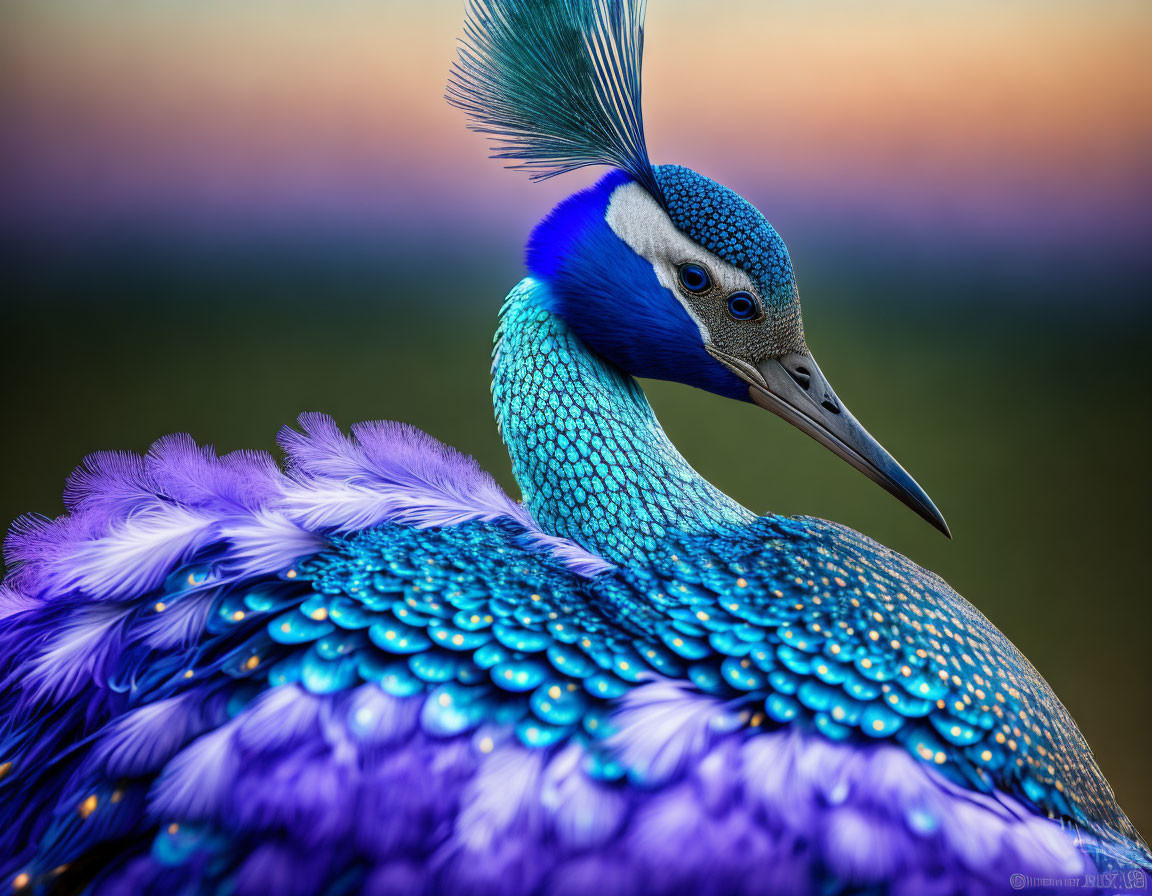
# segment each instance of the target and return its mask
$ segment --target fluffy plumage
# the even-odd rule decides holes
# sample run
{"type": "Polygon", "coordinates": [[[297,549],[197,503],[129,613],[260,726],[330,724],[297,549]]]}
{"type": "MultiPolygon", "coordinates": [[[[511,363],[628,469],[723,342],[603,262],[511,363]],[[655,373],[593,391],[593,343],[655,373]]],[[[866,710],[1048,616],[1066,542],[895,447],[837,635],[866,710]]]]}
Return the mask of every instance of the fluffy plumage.
{"type": "Polygon", "coordinates": [[[451,525],[473,519],[513,518],[523,526],[523,537],[544,549],[554,549],[583,571],[594,574],[608,567],[602,560],[544,532],[474,461],[405,424],[376,422],[357,425],[349,439],[328,416],[307,413],[300,418],[302,433],[285,427],[280,436],[289,469],[281,473],[269,454],[242,451],[218,459],[210,447],[196,447],[187,436],[170,436],[157,443],[145,457],[108,453],[93,455],[71,476],[65,498],[69,512],[55,521],[28,515],[15,523],[5,543],[5,559],[11,571],[5,585],[12,607],[30,606],[47,594],[76,591],[93,600],[116,600],[152,590],[181,561],[211,548],[226,547],[224,569],[230,579],[281,570],[297,557],[313,553],[326,543],[318,533],[355,531],[389,520],[421,527],[451,525]]]}

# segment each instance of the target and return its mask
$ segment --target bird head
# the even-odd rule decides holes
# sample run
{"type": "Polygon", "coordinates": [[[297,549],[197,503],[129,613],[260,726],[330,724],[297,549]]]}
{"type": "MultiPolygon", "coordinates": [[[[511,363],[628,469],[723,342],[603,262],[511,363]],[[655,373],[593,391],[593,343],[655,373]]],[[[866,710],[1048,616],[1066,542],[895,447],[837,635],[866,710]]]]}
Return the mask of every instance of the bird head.
{"type": "Polygon", "coordinates": [[[448,101],[467,112],[473,129],[494,138],[496,158],[509,159],[538,179],[597,164],[613,169],[596,184],[567,198],[539,223],[529,241],[526,260],[532,275],[546,284],[549,307],[594,351],[633,376],[680,382],[771,410],[860,470],[948,536],[947,524],[923,489],[849,413],[821,371],[806,344],[795,276],[786,245],[763,214],[737,193],[686,167],[650,163],[644,137],[640,98],[644,3],[640,0],[471,0],[465,34],[448,86],[448,101]]]}

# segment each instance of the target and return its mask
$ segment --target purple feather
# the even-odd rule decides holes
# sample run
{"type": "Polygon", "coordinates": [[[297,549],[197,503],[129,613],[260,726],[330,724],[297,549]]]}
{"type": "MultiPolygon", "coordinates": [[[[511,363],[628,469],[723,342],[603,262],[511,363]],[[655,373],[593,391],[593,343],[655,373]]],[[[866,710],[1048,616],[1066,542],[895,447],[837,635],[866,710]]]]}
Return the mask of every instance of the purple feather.
{"type": "Polygon", "coordinates": [[[183,506],[212,508],[218,512],[242,512],[256,510],[276,496],[279,471],[270,455],[256,452],[243,452],[220,459],[211,446],[198,446],[188,434],[174,434],[162,438],[151,447],[144,461],[150,478],[165,498],[183,506]]]}
{"type": "Polygon", "coordinates": [[[145,457],[106,451],[89,456],[70,478],[66,494],[69,513],[54,520],[29,515],[15,521],[5,543],[5,559],[11,569],[1,610],[23,606],[25,600],[77,592],[96,600],[132,599],[150,590],[189,558],[212,547],[224,547],[221,571],[234,578],[271,573],[323,548],[325,532],[348,532],[390,522],[422,527],[457,525],[466,521],[508,518],[523,527],[525,547],[550,552],[580,575],[595,576],[613,566],[572,542],[544,533],[521,505],[513,501],[475,462],[409,425],[384,422],[359,424],[346,437],[329,417],[307,413],[300,418],[303,433],[286,428],[279,438],[289,458],[288,474],[280,473],[270,455],[260,452],[236,452],[219,458],[211,447],[196,445],[188,435],[167,436],[155,443],[145,457]]]}
{"type": "Polygon", "coordinates": [[[43,602],[4,583],[0,587],[0,620],[41,607],[43,602]]]}
{"type": "Polygon", "coordinates": [[[101,537],[75,544],[70,551],[44,568],[44,587],[55,593],[67,593],[74,590],[98,599],[128,599],[144,594],[161,583],[171,571],[218,538],[218,519],[210,513],[176,506],[168,506],[137,513],[123,521],[116,521],[101,537]]]}
{"type": "Polygon", "coordinates": [[[178,599],[167,604],[163,613],[154,613],[144,618],[136,627],[134,634],[143,644],[155,649],[164,650],[191,646],[203,633],[218,590],[214,587],[201,587],[184,592],[178,599]]]}
{"type": "MultiPolygon", "coordinates": [[[[369,684],[350,693],[313,695],[291,684],[274,688],[172,756],[151,790],[151,821],[165,830],[173,819],[203,821],[239,846],[232,858],[237,891],[282,885],[286,892],[311,892],[350,866],[364,869],[364,892],[429,891],[456,893],[569,894],[592,888],[607,894],[738,893],[788,894],[818,890],[828,878],[863,887],[878,883],[909,894],[1008,893],[1010,875],[1078,879],[1093,869],[1071,835],[1057,824],[1028,813],[1002,793],[982,797],[960,789],[898,748],[882,743],[833,743],[815,734],[733,727],[731,705],[658,680],[640,687],[621,702],[611,743],[630,775],[625,782],[604,782],[589,775],[587,746],[571,742],[551,749],[528,749],[499,727],[448,737],[435,736],[419,726],[423,697],[396,698],[369,684]]],[[[135,712],[104,732],[99,753],[125,773],[151,765],[192,732],[193,705],[182,698],[135,712]],[[164,750],[143,749],[150,729],[164,750]]],[[[143,885],[160,881],[170,868],[132,864],[143,885]]]]}
{"type": "Polygon", "coordinates": [[[356,530],[386,520],[420,526],[455,525],[463,521],[517,515],[518,507],[476,462],[410,426],[398,423],[375,423],[355,425],[351,439],[344,436],[327,416],[312,414],[301,416],[304,435],[286,428],[279,437],[289,459],[289,476],[296,485],[287,489],[284,502],[290,516],[309,529],[356,530]]]}
{"type": "Polygon", "coordinates": [[[415,730],[419,717],[420,701],[397,698],[387,694],[374,684],[365,684],[356,689],[345,707],[345,724],[352,740],[366,747],[384,748],[405,738],[415,730]]]}
{"type": "Polygon", "coordinates": [[[320,732],[320,712],[326,704],[319,696],[311,694],[296,685],[287,685],[265,691],[236,720],[237,734],[236,745],[248,752],[259,752],[292,746],[306,739],[318,740],[320,732]]]}
{"type": "Polygon", "coordinates": [[[72,696],[90,682],[104,680],[104,667],[119,646],[122,623],[128,611],[119,606],[95,604],[78,611],[62,626],[52,633],[24,673],[23,687],[27,699],[36,701],[59,700],[72,696]]]}
{"type": "Polygon", "coordinates": [[[203,695],[192,691],[149,704],[124,715],[106,729],[93,748],[92,759],[104,765],[109,776],[114,778],[140,776],[157,771],[191,739],[218,721],[206,716],[202,705],[203,695]]]}
{"type": "Polygon", "coordinates": [[[324,891],[328,869],[323,855],[301,851],[289,843],[268,842],[259,846],[245,859],[236,878],[235,891],[238,896],[268,896],[273,893],[279,896],[311,896],[324,891]]]}
{"type": "Polygon", "coordinates": [[[292,522],[279,510],[260,508],[247,515],[229,520],[221,525],[220,532],[223,540],[231,546],[224,567],[230,575],[246,577],[271,573],[287,568],[298,558],[321,551],[326,543],[323,537],[292,522]]]}
{"type": "Polygon", "coordinates": [[[236,786],[236,777],[242,770],[241,759],[235,743],[235,736],[238,720],[241,716],[200,737],[182,751],[169,763],[153,787],[150,799],[150,810],[162,818],[169,817],[184,819],[211,819],[221,817],[229,805],[236,786]]]}
{"type": "Polygon", "coordinates": [[[157,489],[148,476],[143,457],[130,452],[104,451],[88,455],[82,463],[68,478],[64,494],[64,504],[73,515],[88,515],[106,520],[124,519],[141,508],[155,506],[157,489]]]}
{"type": "Polygon", "coordinates": [[[689,760],[702,755],[714,739],[713,725],[727,714],[724,706],[718,701],[690,700],[685,683],[661,680],[626,694],[616,719],[619,730],[610,742],[625,765],[646,784],[661,784],[678,776],[689,760]]]}
{"type": "Polygon", "coordinates": [[[539,801],[544,814],[554,832],[559,844],[566,849],[574,851],[605,847],[619,830],[627,813],[627,801],[621,790],[594,781],[586,775],[583,765],[586,755],[581,747],[573,745],[560,751],[544,770],[540,784],[539,801]]]}

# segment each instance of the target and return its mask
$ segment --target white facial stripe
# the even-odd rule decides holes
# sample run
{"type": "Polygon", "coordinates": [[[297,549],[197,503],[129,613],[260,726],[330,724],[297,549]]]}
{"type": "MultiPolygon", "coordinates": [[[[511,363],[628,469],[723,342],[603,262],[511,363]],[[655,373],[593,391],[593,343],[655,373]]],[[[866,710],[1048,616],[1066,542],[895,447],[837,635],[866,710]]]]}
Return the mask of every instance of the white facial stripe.
{"type": "Polygon", "coordinates": [[[708,331],[695,312],[685,300],[677,283],[677,265],[690,261],[704,264],[712,274],[723,295],[738,290],[756,292],[747,273],[699,245],[676,228],[667,214],[645,189],[636,183],[630,182],[617,187],[611,195],[605,218],[613,232],[638,254],[650,262],[659,282],[673,294],[699,329],[705,343],[711,342],[708,331]]]}

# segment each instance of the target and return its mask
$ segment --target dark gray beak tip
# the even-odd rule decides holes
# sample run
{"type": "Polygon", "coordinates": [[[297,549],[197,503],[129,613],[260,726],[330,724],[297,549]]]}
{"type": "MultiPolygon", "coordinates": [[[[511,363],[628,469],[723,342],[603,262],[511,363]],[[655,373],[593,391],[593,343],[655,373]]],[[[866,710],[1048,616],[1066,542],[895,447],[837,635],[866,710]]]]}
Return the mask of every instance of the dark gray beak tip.
{"type": "Polygon", "coordinates": [[[928,497],[926,493],[921,490],[923,504],[919,507],[913,507],[922,518],[940,532],[947,538],[951,540],[953,536],[946,521],[934,504],[928,497]]]}

